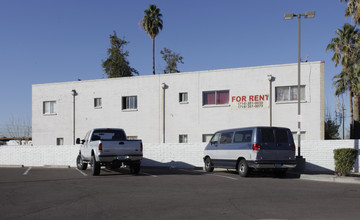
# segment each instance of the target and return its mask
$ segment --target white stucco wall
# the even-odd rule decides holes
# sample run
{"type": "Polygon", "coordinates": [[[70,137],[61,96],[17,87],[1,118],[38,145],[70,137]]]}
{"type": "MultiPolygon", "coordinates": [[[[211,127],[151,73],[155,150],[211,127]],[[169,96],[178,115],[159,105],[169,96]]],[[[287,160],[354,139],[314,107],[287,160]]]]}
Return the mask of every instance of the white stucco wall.
{"type": "MultiPolygon", "coordinates": [[[[66,146],[0,146],[0,166],[18,165],[29,166],[65,166],[76,167],[76,158],[78,154],[79,146],[70,145],[66,146]]],[[[180,168],[203,167],[203,151],[206,145],[205,143],[183,144],[153,144],[144,144],[144,158],[142,162],[142,166],[162,166],[180,168]]],[[[306,170],[318,172],[331,171],[335,170],[333,149],[342,148],[354,148],[359,150],[359,140],[323,140],[317,141],[310,140],[301,142],[301,154],[306,160],[306,170]]],[[[354,172],[359,172],[360,168],[359,159],[359,154],[354,167],[354,172]]]]}
{"type": "MultiPolygon", "coordinates": [[[[128,136],[136,136],[145,143],[161,143],[163,139],[162,82],[169,86],[165,91],[165,137],[166,143],[178,143],[180,134],[187,134],[189,143],[201,143],[203,134],[211,134],[220,129],[239,127],[269,125],[269,108],[247,110],[235,109],[231,107],[231,96],[241,96],[269,94],[269,82],[266,76],[270,74],[276,79],[272,82],[272,92],[273,126],[280,126],[289,127],[293,132],[297,132],[297,102],[275,103],[275,88],[281,86],[297,86],[297,64],[286,64],[266,66],[169,74],[110,79],[105,79],[32,85],[32,133],[34,145],[56,145],[56,138],[64,138],[64,145],[73,144],[73,97],[71,93],[74,88],[78,94],[75,101],[76,113],[75,128],[76,137],[83,138],[86,132],[95,127],[119,127],[124,128],[128,136]],[[203,91],[212,91],[229,90],[230,104],[221,106],[202,106],[203,91]],[[138,108],[134,111],[122,111],[122,96],[133,96],[137,96],[138,108]],[[56,101],[56,114],[50,115],[43,115],[43,101],[56,101]],[[188,104],[179,103],[179,92],[188,92],[188,104]],[[94,109],[94,98],[102,98],[102,108],[94,109]]],[[[302,104],[302,129],[305,133],[302,139],[311,140],[318,140],[323,139],[324,133],[323,123],[324,119],[324,62],[302,63],[301,74],[301,85],[305,85],[305,100],[302,104]]]]}

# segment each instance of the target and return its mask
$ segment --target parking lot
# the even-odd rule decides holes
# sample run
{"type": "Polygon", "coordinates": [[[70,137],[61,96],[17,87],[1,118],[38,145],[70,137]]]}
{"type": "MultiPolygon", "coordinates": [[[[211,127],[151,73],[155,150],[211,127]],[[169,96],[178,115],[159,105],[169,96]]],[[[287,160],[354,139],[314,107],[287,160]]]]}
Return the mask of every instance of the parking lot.
{"type": "Polygon", "coordinates": [[[142,168],[140,175],[131,175],[127,169],[121,169],[114,171],[102,169],[100,176],[92,177],[89,170],[82,171],[72,168],[22,167],[24,168],[0,168],[0,205],[1,219],[158,219],[324,219],[354,219],[358,218],[360,199],[360,190],[358,185],[333,183],[316,182],[301,180],[292,175],[284,178],[277,178],[267,174],[256,174],[246,178],[242,178],[232,171],[218,170],[210,174],[200,170],[171,169],[159,168],[142,168]]]}

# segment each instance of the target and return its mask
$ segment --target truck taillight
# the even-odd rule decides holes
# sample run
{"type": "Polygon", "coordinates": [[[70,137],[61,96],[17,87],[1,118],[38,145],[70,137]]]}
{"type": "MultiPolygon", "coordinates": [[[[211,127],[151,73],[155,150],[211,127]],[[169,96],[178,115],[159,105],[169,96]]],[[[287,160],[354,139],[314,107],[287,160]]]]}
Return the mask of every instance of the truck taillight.
{"type": "Polygon", "coordinates": [[[291,148],[292,151],[295,151],[296,149],[295,145],[292,145],[291,148]]]}
{"type": "Polygon", "coordinates": [[[98,148],[99,151],[102,151],[102,143],[100,141],[98,148]]]}
{"type": "Polygon", "coordinates": [[[256,151],[260,151],[261,146],[258,144],[253,144],[252,147],[253,150],[256,151]]]}

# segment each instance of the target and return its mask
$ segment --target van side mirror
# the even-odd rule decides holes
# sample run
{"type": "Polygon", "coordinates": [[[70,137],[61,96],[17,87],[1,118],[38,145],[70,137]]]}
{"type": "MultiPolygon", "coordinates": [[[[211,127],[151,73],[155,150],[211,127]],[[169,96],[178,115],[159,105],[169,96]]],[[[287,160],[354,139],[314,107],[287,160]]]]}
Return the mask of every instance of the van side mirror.
{"type": "Polygon", "coordinates": [[[80,144],[80,138],[77,138],[76,140],[76,144],[80,144]]]}

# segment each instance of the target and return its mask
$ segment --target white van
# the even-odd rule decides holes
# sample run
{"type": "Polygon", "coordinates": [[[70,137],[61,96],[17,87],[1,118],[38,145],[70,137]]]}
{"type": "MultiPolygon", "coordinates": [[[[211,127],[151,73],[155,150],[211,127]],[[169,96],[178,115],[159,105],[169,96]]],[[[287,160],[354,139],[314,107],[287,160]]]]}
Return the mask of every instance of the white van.
{"type": "Polygon", "coordinates": [[[221,168],[236,169],[240,175],[244,177],[248,175],[251,170],[256,169],[274,169],[280,175],[285,175],[288,168],[293,168],[296,166],[295,155],[295,146],[291,131],[287,128],[275,127],[249,127],[247,128],[243,128],[224,130],[219,131],[214,134],[204,150],[204,156],[205,170],[208,172],[212,172],[216,168],[221,168]]]}

